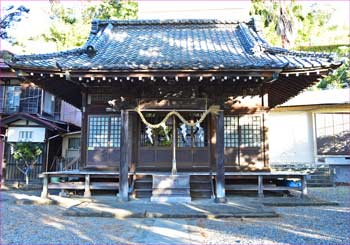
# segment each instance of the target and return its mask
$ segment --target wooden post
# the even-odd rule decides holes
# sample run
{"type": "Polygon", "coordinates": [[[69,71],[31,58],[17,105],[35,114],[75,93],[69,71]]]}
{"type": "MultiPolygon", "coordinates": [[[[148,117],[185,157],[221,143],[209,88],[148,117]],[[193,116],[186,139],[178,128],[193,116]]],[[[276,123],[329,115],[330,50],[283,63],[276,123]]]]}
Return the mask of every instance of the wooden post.
{"type": "Polygon", "coordinates": [[[215,171],[216,167],[216,146],[216,116],[212,114],[210,116],[210,126],[209,124],[210,130],[210,169],[211,171],[215,171]]]}
{"type": "Polygon", "coordinates": [[[307,182],[306,180],[307,176],[305,175],[303,175],[302,178],[301,194],[301,196],[303,199],[306,195],[307,197],[308,192],[307,194],[307,182]]]}
{"type": "Polygon", "coordinates": [[[270,168],[269,163],[269,134],[268,119],[268,115],[265,111],[264,113],[262,113],[262,127],[263,147],[263,155],[264,167],[267,168],[267,167],[270,168]]]}
{"type": "Polygon", "coordinates": [[[85,184],[84,193],[84,197],[90,198],[91,197],[90,184],[90,176],[91,175],[87,174],[85,176],[85,184]]]}
{"type": "Polygon", "coordinates": [[[263,188],[263,177],[262,175],[258,175],[258,197],[264,197],[263,188]]]}
{"type": "Polygon", "coordinates": [[[222,203],[228,201],[226,200],[225,191],[225,177],[224,172],[225,174],[224,165],[224,115],[223,111],[220,111],[216,121],[216,175],[216,195],[215,202],[219,202],[222,203]]]}
{"type": "Polygon", "coordinates": [[[46,174],[44,174],[43,181],[43,189],[41,194],[41,198],[48,198],[48,175],[46,174]]]}
{"type": "Polygon", "coordinates": [[[88,124],[87,111],[87,107],[88,103],[87,102],[87,98],[88,96],[86,90],[82,91],[82,111],[81,118],[82,122],[81,127],[81,141],[80,154],[81,160],[79,164],[79,169],[81,169],[86,166],[87,160],[87,140],[88,134],[87,136],[88,131],[87,130],[88,124]]]}
{"type": "Polygon", "coordinates": [[[129,112],[125,110],[121,110],[121,135],[120,156],[119,178],[119,199],[122,201],[127,201],[129,200],[128,191],[128,166],[129,160],[128,162],[129,153],[128,153],[130,149],[128,140],[129,128],[129,112]]]}

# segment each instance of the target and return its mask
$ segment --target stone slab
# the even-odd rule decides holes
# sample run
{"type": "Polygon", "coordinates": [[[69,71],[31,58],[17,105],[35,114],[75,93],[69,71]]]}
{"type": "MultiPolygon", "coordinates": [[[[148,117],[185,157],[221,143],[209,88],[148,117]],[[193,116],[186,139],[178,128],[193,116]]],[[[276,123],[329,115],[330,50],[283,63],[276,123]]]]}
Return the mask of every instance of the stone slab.
{"type": "Polygon", "coordinates": [[[153,183],[152,187],[155,188],[159,188],[163,189],[168,188],[170,189],[175,188],[189,188],[190,184],[190,176],[186,175],[153,175],[153,183]]]}
{"type": "Polygon", "coordinates": [[[188,194],[188,196],[175,195],[172,194],[168,195],[164,195],[166,196],[158,195],[153,195],[150,200],[152,201],[150,202],[155,202],[178,203],[189,203],[191,202],[191,198],[188,194]]]}
{"type": "Polygon", "coordinates": [[[260,204],[241,202],[228,202],[224,204],[217,204],[212,201],[214,200],[186,203],[153,203],[149,201],[145,201],[133,200],[127,203],[118,202],[114,199],[107,202],[94,202],[86,203],[68,208],[62,214],[68,216],[91,217],[108,217],[124,219],[125,218],[206,218],[253,217],[278,217],[278,215],[272,208],[266,207],[260,204]]]}
{"type": "Polygon", "coordinates": [[[153,175],[152,192],[151,202],[158,202],[181,203],[187,203],[191,202],[190,189],[190,176],[186,175],[153,175]]]}
{"type": "Polygon", "coordinates": [[[336,202],[334,202],[326,201],[315,198],[306,197],[302,198],[294,197],[276,197],[272,198],[265,198],[260,202],[263,204],[267,206],[284,206],[288,207],[305,206],[336,206],[340,205],[336,202]]]}

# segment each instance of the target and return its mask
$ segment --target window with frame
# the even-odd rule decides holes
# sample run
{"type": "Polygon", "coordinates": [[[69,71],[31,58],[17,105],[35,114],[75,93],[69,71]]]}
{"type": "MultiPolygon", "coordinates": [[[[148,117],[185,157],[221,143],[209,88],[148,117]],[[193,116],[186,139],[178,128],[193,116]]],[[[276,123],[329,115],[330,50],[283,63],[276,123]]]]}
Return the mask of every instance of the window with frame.
{"type": "Polygon", "coordinates": [[[101,147],[120,147],[120,139],[121,125],[121,121],[119,116],[114,116],[102,115],[100,116],[89,116],[88,121],[88,148],[101,147]]]}
{"type": "Polygon", "coordinates": [[[224,143],[225,147],[238,147],[239,145],[238,123],[238,117],[234,116],[226,116],[228,117],[224,117],[224,143]]]}
{"type": "Polygon", "coordinates": [[[315,113],[315,127],[316,139],[317,155],[350,155],[350,113],[315,113]]]}
{"type": "Polygon", "coordinates": [[[19,138],[18,141],[23,142],[27,142],[32,141],[33,131],[19,131],[18,138],[19,138]]]}
{"type": "Polygon", "coordinates": [[[80,149],[80,138],[69,138],[68,141],[68,149],[71,150],[76,150],[80,149]]]}
{"type": "Polygon", "coordinates": [[[39,87],[31,86],[25,86],[27,87],[22,87],[21,96],[20,100],[21,100],[20,104],[20,108],[21,112],[32,113],[38,113],[40,105],[41,99],[41,91],[42,91],[39,87]]]}
{"type": "Polygon", "coordinates": [[[242,116],[226,116],[224,119],[224,143],[225,147],[261,147],[262,139],[262,127],[261,116],[257,115],[246,115],[242,116]]]}
{"type": "Polygon", "coordinates": [[[9,113],[17,112],[19,111],[21,92],[21,87],[19,86],[6,86],[5,97],[5,103],[4,112],[9,113]]]}

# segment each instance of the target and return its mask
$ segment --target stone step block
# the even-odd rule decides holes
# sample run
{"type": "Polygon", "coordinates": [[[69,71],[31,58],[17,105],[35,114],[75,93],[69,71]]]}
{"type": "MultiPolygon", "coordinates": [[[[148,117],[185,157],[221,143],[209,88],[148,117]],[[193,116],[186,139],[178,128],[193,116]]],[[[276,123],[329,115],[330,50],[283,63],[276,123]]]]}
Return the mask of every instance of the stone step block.
{"type": "Polygon", "coordinates": [[[152,191],[152,195],[189,195],[190,193],[190,189],[188,188],[154,188],[152,191]]]}

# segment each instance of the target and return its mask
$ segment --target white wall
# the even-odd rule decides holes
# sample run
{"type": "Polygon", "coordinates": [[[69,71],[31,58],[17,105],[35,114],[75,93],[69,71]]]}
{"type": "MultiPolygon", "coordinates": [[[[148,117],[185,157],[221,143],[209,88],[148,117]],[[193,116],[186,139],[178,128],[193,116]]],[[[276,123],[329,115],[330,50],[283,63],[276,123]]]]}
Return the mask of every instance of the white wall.
{"type": "Polygon", "coordinates": [[[311,112],[271,112],[269,115],[269,129],[270,163],[314,163],[314,146],[313,137],[312,114],[311,112]]]}
{"type": "Polygon", "coordinates": [[[19,142],[20,140],[20,131],[25,131],[32,132],[32,138],[27,141],[32,142],[44,142],[45,140],[45,128],[37,127],[9,127],[7,133],[7,141],[10,142],[19,142]]]}

